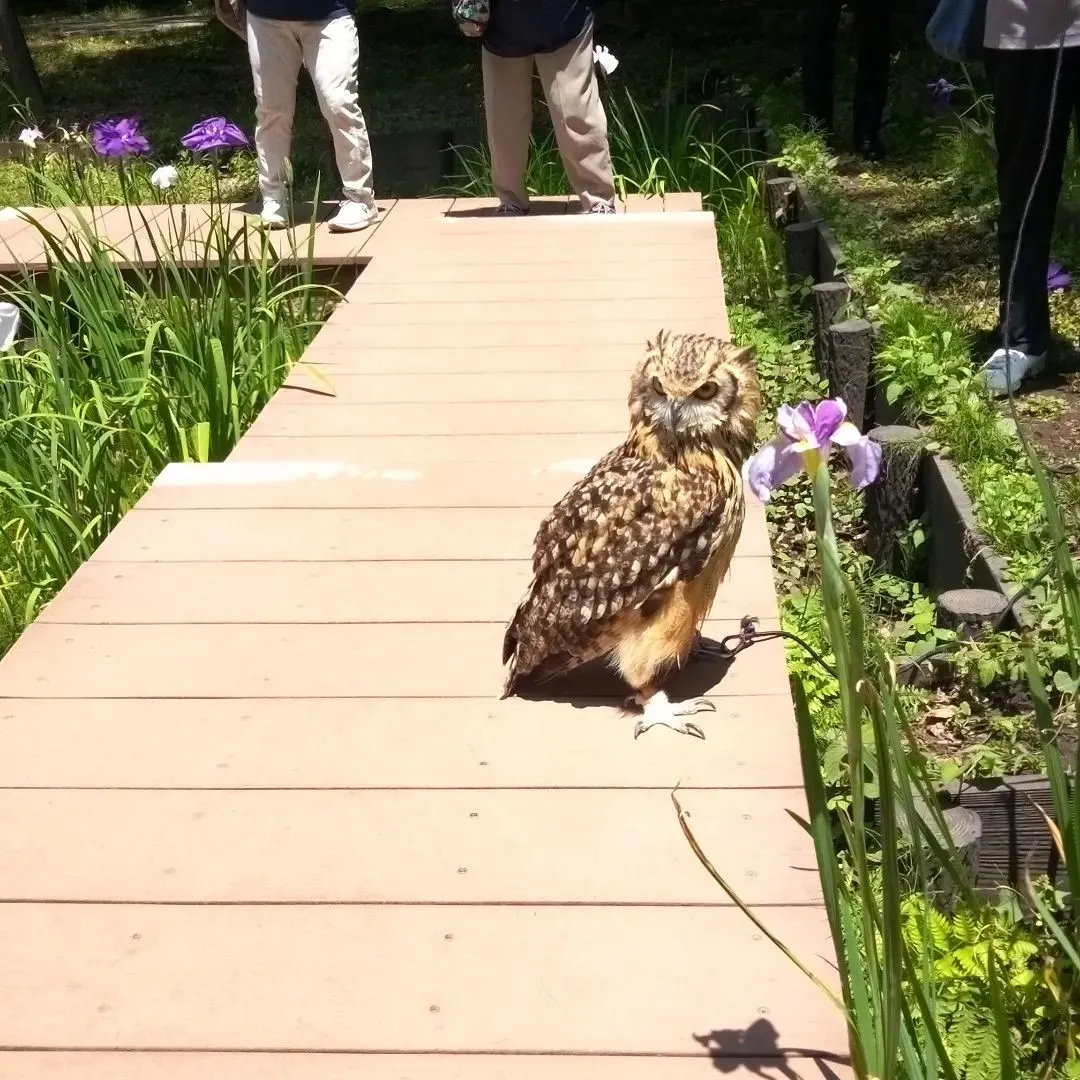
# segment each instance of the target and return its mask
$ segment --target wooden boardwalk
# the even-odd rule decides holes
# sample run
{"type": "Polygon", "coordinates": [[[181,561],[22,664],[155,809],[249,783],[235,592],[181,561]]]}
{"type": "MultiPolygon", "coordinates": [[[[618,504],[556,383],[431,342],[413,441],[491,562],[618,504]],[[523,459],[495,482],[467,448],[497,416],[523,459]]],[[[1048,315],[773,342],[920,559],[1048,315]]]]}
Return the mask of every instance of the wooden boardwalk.
{"type": "MultiPolygon", "coordinates": [[[[721,702],[702,742],[657,727],[635,742],[631,719],[603,701],[499,701],[501,633],[528,576],[532,536],[542,515],[587,466],[625,434],[627,376],[646,339],[661,328],[728,333],[712,218],[680,195],[615,218],[578,217],[559,202],[524,220],[490,220],[467,200],[396,202],[369,233],[330,240],[333,258],[367,263],[291,378],[224,464],[170,467],[0,664],[0,1079],[37,1080],[706,1080],[707,1076],[809,1078],[847,1076],[843,1021],[716,887],[683,841],[669,796],[676,783],[704,849],[772,928],[826,978],[831,950],[810,843],[787,812],[805,810],[782,644],[762,643],[739,655],[724,677],[698,672],[721,702]]],[[[762,508],[752,504],[736,561],[705,632],[723,638],[746,613],[774,625],[778,615],[762,508]]],[[[37,251],[17,222],[0,220],[0,244],[23,264],[37,251]]]]}

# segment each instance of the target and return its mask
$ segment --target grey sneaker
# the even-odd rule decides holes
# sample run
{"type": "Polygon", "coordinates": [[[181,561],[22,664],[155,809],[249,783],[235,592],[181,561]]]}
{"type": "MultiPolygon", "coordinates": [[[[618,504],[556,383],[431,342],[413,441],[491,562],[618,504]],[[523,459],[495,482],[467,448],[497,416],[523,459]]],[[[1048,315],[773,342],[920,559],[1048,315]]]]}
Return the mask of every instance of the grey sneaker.
{"type": "Polygon", "coordinates": [[[283,206],[276,200],[267,198],[263,200],[260,216],[261,223],[268,228],[275,229],[282,229],[288,227],[288,220],[283,206]]]}
{"type": "Polygon", "coordinates": [[[528,210],[513,203],[500,203],[496,208],[494,212],[495,216],[516,217],[528,215],[528,210]]]}
{"type": "Polygon", "coordinates": [[[340,205],[338,210],[328,221],[328,227],[331,232],[356,232],[367,228],[378,219],[378,209],[353,200],[345,200],[340,205]]]}
{"type": "Polygon", "coordinates": [[[1026,378],[1037,376],[1045,367],[1045,354],[1031,355],[1016,349],[997,349],[982,368],[983,379],[988,389],[997,397],[1003,397],[1016,392],[1026,378]]]}

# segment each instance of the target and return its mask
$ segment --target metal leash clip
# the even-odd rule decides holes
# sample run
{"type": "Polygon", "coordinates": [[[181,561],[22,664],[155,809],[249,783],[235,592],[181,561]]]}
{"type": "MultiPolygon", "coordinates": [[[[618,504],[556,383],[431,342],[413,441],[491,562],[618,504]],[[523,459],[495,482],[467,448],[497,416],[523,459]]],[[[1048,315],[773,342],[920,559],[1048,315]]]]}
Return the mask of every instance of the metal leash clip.
{"type": "Polygon", "coordinates": [[[739,632],[725,636],[720,643],[721,650],[727,657],[733,657],[746,648],[753,644],[758,639],[759,635],[757,628],[758,618],[745,614],[740,621],[740,627],[739,632]]]}

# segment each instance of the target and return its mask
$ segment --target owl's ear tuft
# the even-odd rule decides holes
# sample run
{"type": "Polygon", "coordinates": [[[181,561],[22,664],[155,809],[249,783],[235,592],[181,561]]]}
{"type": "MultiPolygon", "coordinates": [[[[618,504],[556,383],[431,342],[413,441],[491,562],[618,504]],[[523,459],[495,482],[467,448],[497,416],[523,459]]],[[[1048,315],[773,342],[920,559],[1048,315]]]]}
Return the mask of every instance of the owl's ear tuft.
{"type": "Polygon", "coordinates": [[[755,366],[756,350],[753,346],[745,346],[737,347],[732,344],[728,344],[725,349],[724,360],[729,364],[745,368],[751,368],[755,366]]]}

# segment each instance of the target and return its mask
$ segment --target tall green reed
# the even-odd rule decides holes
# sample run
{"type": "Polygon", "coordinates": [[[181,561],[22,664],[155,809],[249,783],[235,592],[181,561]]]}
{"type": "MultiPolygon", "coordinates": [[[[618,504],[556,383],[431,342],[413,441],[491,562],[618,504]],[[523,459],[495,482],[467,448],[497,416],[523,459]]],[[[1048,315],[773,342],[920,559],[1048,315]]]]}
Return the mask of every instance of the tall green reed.
{"type": "MultiPolygon", "coordinates": [[[[0,650],[6,648],[39,607],[83,562],[168,462],[223,460],[281,382],[314,333],[336,292],[315,280],[312,229],[305,246],[279,256],[265,235],[232,223],[220,201],[198,211],[175,205],[166,213],[125,201],[131,229],[140,236],[138,253],[121,251],[99,236],[93,189],[70,174],[65,185],[40,172],[33,172],[34,183],[71,223],[66,230],[51,231],[40,218],[32,219],[47,256],[43,271],[3,276],[0,288],[20,308],[29,336],[0,358],[0,650]]],[[[121,169],[117,177],[122,190],[133,181],[121,169]]]]}

